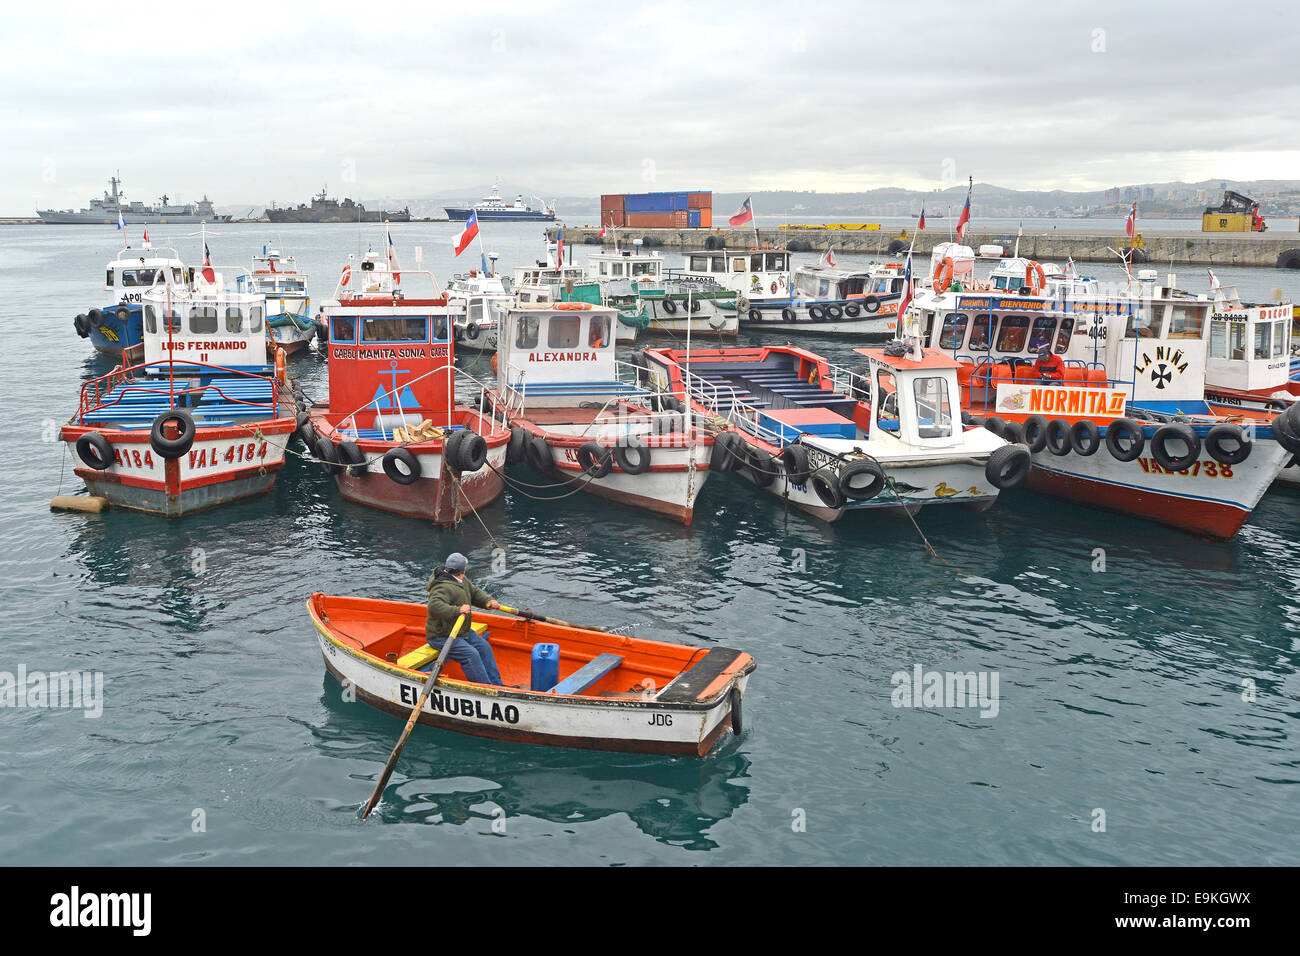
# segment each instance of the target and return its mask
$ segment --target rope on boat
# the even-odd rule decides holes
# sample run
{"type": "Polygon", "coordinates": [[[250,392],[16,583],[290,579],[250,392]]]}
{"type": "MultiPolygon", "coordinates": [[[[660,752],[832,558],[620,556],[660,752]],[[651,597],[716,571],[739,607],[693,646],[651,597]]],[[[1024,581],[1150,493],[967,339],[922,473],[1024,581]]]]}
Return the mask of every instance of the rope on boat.
{"type": "MultiPolygon", "coordinates": [[[[462,486],[458,475],[448,467],[448,472],[455,487],[457,493],[464,497],[466,503],[492,542],[495,548],[505,551],[506,549],[501,546],[495,537],[488,528],[465,492],[462,486]]],[[[458,523],[460,519],[458,515],[457,519],[458,523]]]]}
{"type": "MultiPolygon", "coordinates": [[[[587,483],[595,479],[583,471],[583,480],[570,491],[563,494],[546,497],[532,495],[522,490],[503,472],[499,470],[489,462],[486,466],[496,473],[514,491],[532,500],[541,501],[548,501],[561,500],[576,494],[584,489],[587,483]]],[[[564,483],[556,483],[548,485],[534,485],[520,482],[519,485],[536,488],[555,488],[562,487],[564,483]]]]}

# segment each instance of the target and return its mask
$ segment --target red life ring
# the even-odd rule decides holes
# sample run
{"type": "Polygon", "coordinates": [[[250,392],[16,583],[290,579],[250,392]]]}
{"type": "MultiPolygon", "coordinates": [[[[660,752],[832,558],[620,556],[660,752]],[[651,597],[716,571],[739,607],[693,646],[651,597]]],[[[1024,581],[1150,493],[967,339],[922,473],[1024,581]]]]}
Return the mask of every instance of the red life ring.
{"type": "Polygon", "coordinates": [[[350,265],[345,265],[343,268],[340,283],[341,287],[346,288],[350,282],[351,270],[350,265]]]}
{"type": "Polygon", "coordinates": [[[1025,281],[1026,285],[1030,288],[1031,294],[1038,295],[1045,285],[1045,274],[1041,265],[1036,261],[1031,261],[1026,264],[1025,281]]]}
{"type": "Polygon", "coordinates": [[[277,380],[281,387],[287,387],[287,376],[286,359],[284,349],[277,346],[275,350],[275,371],[277,380]]]}
{"type": "Polygon", "coordinates": [[[945,257],[937,267],[932,278],[932,282],[934,290],[939,293],[945,292],[953,279],[955,268],[952,257],[945,257]]]}

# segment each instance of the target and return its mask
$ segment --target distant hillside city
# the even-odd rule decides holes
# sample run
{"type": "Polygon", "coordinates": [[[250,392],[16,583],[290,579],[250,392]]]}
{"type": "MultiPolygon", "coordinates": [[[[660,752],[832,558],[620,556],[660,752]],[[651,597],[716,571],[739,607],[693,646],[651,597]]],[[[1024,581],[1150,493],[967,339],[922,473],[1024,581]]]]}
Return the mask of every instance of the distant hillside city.
{"type": "MultiPolygon", "coordinates": [[[[1134,200],[1138,201],[1142,218],[1199,218],[1206,208],[1219,205],[1227,188],[1258,200],[1262,216],[1285,218],[1300,216],[1300,180],[1209,180],[1192,184],[1180,182],[1118,186],[1103,190],[1081,192],[1020,190],[975,182],[972,203],[972,215],[993,218],[1109,218],[1125,216],[1134,200]]],[[[713,207],[720,222],[749,195],[757,217],[823,218],[914,217],[924,204],[928,217],[955,216],[964,202],[967,186],[959,184],[943,190],[921,191],[891,187],[859,192],[775,191],[713,193],[713,207]]],[[[474,190],[434,197],[384,196],[357,200],[369,209],[408,209],[415,219],[444,219],[446,205],[460,203],[476,195],[474,190]]],[[[600,196],[557,196],[555,200],[560,219],[571,223],[599,221],[600,196]]],[[[272,203],[225,204],[219,210],[241,217],[272,203]]],[[[675,188],[708,189],[708,183],[667,184],[661,181],[642,185],[645,191],[675,188]]],[[[302,199],[286,196],[278,205],[290,205],[302,199]]],[[[625,188],[617,183],[610,190],[625,188]]]]}

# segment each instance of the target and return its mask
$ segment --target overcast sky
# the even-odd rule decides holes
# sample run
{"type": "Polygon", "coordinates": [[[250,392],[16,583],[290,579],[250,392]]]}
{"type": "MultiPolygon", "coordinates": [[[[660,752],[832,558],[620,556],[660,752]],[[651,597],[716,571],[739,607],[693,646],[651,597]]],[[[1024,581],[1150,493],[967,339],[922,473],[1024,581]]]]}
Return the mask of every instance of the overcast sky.
{"type": "Polygon", "coordinates": [[[331,194],[364,197],[472,195],[501,177],[505,191],[550,196],[683,188],[856,190],[891,185],[930,190],[967,178],[1018,188],[1086,189],[1165,180],[1300,178],[1300,84],[1295,6],[1281,3],[841,2],[664,3],[651,1],[426,3],[347,4],[335,12],[289,3],[9,4],[0,31],[0,215],[31,215],[37,206],[80,207],[120,169],[129,198],[152,201],[162,193],[189,201],[205,191],[217,204],[299,203],[328,182],[331,194]]]}

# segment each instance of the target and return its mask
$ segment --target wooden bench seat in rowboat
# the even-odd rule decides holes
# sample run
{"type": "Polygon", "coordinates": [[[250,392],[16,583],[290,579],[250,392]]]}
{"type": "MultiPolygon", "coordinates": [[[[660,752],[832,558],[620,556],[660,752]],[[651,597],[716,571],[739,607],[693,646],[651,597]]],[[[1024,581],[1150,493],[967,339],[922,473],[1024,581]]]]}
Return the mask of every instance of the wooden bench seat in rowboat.
{"type": "MultiPolygon", "coordinates": [[[[399,666],[417,670],[432,663],[438,655],[439,651],[426,643],[421,645],[414,650],[400,657],[396,662],[399,666]]],[[[473,622],[470,626],[475,633],[481,635],[487,628],[487,623],[473,622]]]]}
{"type": "Polygon", "coordinates": [[[554,694],[574,695],[582,693],[623,664],[622,656],[609,653],[602,653],[552,687],[549,691],[554,694]]]}

